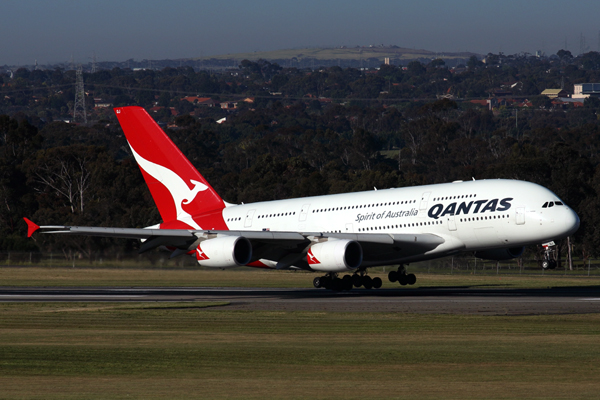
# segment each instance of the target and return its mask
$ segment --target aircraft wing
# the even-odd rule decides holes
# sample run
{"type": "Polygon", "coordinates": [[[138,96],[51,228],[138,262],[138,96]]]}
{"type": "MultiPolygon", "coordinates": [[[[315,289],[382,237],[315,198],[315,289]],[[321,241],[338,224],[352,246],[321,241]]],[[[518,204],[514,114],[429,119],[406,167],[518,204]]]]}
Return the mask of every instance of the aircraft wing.
{"type": "Polygon", "coordinates": [[[365,266],[372,265],[379,265],[383,262],[404,259],[421,255],[433,250],[445,243],[445,239],[438,235],[427,233],[404,234],[360,233],[285,232],[281,231],[250,231],[165,229],[67,226],[57,225],[40,226],[25,218],[28,225],[28,237],[37,231],[45,233],[138,239],[143,241],[140,250],[140,254],[161,246],[178,248],[173,255],[178,255],[194,249],[199,242],[225,236],[242,236],[252,243],[254,259],[264,259],[281,262],[282,267],[304,263],[303,257],[311,243],[327,240],[331,238],[356,241],[360,244],[363,250],[365,266]]]}

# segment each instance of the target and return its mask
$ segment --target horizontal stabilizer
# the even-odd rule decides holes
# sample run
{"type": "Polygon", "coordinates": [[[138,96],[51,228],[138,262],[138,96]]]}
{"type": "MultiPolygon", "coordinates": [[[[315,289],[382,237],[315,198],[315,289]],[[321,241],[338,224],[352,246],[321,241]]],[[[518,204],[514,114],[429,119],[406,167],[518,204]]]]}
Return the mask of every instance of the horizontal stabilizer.
{"type": "Polygon", "coordinates": [[[23,220],[27,223],[28,227],[28,232],[27,236],[30,237],[31,237],[33,233],[40,229],[40,226],[39,226],[30,220],[24,217],[23,220]]]}

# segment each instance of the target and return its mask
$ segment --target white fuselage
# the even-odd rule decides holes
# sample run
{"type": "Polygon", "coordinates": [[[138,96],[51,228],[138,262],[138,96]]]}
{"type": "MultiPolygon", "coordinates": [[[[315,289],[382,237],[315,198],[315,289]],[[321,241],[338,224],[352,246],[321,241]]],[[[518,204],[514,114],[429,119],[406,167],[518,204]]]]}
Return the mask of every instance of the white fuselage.
{"type": "Polygon", "coordinates": [[[563,238],[575,232],[580,224],[576,213],[562,202],[553,192],[539,185],[523,181],[507,180],[480,180],[371,191],[263,202],[230,206],[223,210],[223,217],[230,230],[258,230],[331,233],[380,234],[409,234],[430,233],[444,238],[447,243],[438,249],[423,255],[422,259],[431,258],[435,253],[442,257],[449,249],[459,249],[465,251],[475,251],[487,249],[510,248],[543,243],[551,240],[563,238]]]}

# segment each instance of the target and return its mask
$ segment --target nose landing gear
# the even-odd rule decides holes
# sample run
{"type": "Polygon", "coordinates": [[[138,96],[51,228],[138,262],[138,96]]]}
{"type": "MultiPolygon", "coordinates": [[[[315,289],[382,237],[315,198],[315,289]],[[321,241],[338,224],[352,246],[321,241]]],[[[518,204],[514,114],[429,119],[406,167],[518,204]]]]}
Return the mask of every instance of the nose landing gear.
{"type": "Polygon", "coordinates": [[[541,264],[543,270],[555,269],[557,266],[557,261],[554,259],[544,259],[541,264]]]}
{"type": "Polygon", "coordinates": [[[555,242],[550,242],[542,245],[545,250],[543,258],[541,265],[543,270],[555,269],[557,266],[557,262],[554,257],[555,249],[555,242]]]}

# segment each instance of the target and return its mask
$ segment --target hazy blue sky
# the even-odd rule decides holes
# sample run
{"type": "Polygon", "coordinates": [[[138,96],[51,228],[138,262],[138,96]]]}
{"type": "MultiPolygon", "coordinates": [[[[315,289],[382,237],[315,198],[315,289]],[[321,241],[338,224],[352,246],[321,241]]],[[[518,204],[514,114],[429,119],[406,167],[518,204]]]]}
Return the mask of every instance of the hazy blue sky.
{"type": "Polygon", "coordinates": [[[419,0],[415,1],[303,0],[291,2],[283,0],[230,0],[226,1],[174,0],[169,1],[147,0],[0,0],[0,65],[26,64],[68,61],[73,56],[76,62],[88,62],[95,51],[98,61],[114,61],[193,57],[252,51],[261,51],[312,46],[348,46],[382,44],[444,52],[469,51],[485,54],[489,52],[511,54],[541,50],[551,54],[566,46],[575,55],[580,50],[580,34],[584,35],[590,50],[599,51],[600,0],[419,0]]]}

